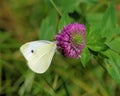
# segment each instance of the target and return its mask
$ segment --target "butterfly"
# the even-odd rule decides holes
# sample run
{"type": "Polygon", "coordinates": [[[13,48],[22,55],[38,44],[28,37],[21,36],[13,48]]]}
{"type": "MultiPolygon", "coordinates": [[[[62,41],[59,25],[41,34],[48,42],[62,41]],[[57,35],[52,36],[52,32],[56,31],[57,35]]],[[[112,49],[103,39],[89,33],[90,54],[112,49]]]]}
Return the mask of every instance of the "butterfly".
{"type": "Polygon", "coordinates": [[[27,61],[27,63],[29,67],[33,72],[38,73],[42,73],[46,72],[50,65],[53,57],[55,53],[56,49],[56,43],[54,42],[44,40],[40,40],[38,41],[34,41],[23,44],[20,48],[20,50],[23,55],[27,61]]]}

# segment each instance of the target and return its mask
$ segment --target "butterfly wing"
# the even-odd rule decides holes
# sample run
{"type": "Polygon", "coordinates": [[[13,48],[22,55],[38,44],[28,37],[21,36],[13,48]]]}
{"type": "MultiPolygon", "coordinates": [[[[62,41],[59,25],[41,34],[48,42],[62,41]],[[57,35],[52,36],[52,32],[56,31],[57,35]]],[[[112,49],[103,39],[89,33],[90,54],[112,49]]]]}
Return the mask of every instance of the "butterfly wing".
{"type": "Polygon", "coordinates": [[[56,43],[55,42],[45,41],[32,41],[34,42],[30,42],[23,45],[20,49],[24,56],[28,62],[28,66],[29,66],[31,70],[37,73],[43,73],[47,70],[50,65],[55,52],[56,47],[56,43]]]}

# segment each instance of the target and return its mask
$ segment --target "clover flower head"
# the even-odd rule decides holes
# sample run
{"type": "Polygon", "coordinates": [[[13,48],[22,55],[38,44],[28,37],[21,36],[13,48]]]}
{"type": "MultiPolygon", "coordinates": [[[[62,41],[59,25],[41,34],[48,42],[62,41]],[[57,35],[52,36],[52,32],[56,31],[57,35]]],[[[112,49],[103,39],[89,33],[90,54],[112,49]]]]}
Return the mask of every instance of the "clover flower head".
{"type": "Polygon", "coordinates": [[[69,24],[66,26],[64,26],[61,32],[62,33],[57,34],[56,37],[55,37],[58,49],[64,56],[72,58],[79,58],[81,54],[83,48],[85,47],[86,43],[86,29],[84,25],[82,24],[76,23],[72,23],[74,24],[69,24]]]}

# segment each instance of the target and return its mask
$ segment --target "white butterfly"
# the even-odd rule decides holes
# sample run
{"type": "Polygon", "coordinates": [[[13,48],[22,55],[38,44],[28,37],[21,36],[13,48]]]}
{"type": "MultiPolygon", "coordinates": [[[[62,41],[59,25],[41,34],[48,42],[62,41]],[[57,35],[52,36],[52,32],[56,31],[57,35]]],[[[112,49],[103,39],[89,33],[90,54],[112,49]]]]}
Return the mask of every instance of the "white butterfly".
{"type": "Polygon", "coordinates": [[[57,43],[48,41],[42,40],[38,41],[29,42],[25,44],[20,47],[20,50],[26,59],[27,61],[27,63],[30,68],[33,72],[39,73],[43,73],[48,69],[50,65],[56,49],[56,44],[57,43]]]}

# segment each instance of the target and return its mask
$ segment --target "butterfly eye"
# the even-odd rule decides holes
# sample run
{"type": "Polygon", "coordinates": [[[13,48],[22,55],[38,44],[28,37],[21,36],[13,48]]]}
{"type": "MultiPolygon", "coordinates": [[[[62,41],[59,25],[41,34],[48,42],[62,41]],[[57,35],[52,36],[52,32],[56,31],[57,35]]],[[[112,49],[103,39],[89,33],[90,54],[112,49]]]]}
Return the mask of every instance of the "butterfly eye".
{"type": "Polygon", "coordinates": [[[31,50],[31,53],[34,53],[34,50],[31,50]]]}

